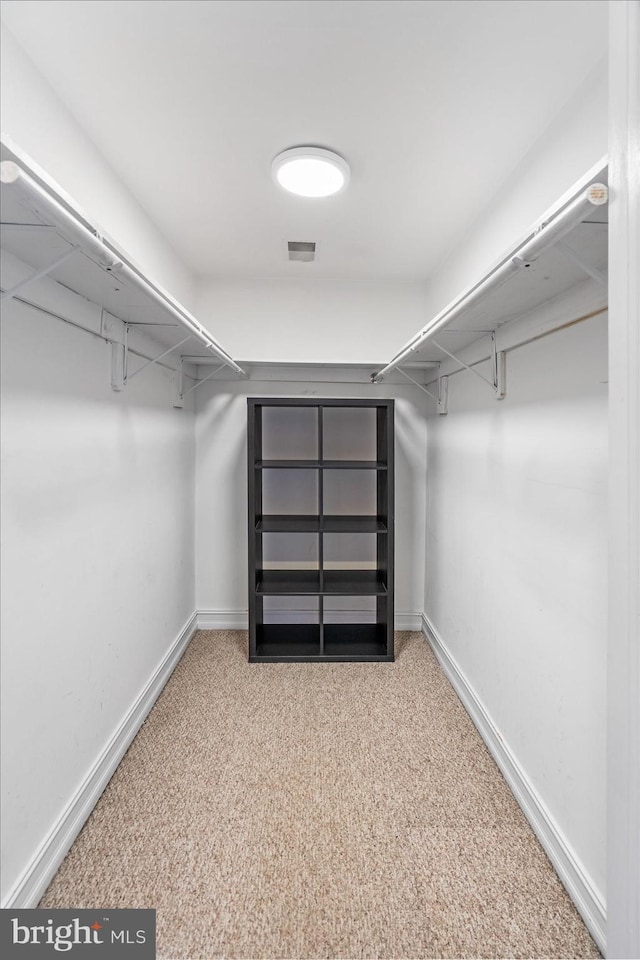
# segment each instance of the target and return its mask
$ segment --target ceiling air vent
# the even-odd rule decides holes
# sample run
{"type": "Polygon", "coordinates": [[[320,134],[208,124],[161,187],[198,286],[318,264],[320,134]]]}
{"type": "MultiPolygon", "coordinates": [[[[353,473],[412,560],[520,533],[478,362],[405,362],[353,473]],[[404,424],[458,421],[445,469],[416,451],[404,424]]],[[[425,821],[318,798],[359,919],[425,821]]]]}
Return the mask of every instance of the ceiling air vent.
{"type": "Polygon", "coordinates": [[[316,242],[287,241],[288,260],[293,261],[314,262],[316,254],[316,242]]]}

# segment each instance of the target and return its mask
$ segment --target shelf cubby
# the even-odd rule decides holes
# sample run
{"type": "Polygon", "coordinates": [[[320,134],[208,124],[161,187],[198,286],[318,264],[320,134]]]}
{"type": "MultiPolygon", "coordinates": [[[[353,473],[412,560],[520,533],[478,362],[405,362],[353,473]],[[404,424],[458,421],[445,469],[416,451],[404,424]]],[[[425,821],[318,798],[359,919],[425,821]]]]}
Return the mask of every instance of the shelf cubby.
{"type": "Polygon", "coordinates": [[[256,471],[260,475],[254,479],[255,489],[260,491],[262,509],[258,512],[283,516],[319,515],[320,478],[318,470],[293,468],[256,471]]]}
{"type": "Polygon", "coordinates": [[[278,405],[263,405],[261,409],[261,458],[267,461],[313,461],[318,459],[318,446],[319,420],[316,411],[311,407],[295,405],[290,406],[278,405]]]}
{"type": "Polygon", "coordinates": [[[352,469],[352,463],[340,469],[333,467],[324,469],[321,478],[323,502],[323,512],[332,516],[376,516],[383,511],[378,511],[378,480],[377,471],[373,469],[365,470],[352,469]]]}
{"type": "Polygon", "coordinates": [[[323,568],[327,571],[333,569],[338,570],[351,567],[376,570],[377,565],[377,556],[378,536],[376,532],[350,530],[345,532],[324,530],[322,536],[323,568]]]}
{"type": "Polygon", "coordinates": [[[306,531],[298,531],[296,536],[292,536],[286,531],[276,531],[263,533],[262,550],[262,564],[263,570],[319,570],[320,537],[317,533],[306,531]]]}
{"type": "Polygon", "coordinates": [[[351,660],[360,658],[365,659],[386,659],[387,645],[386,629],[384,624],[324,624],[324,653],[327,658],[337,658],[351,660]]]}
{"type": "Polygon", "coordinates": [[[286,624],[262,624],[256,626],[256,655],[251,659],[269,661],[320,659],[320,626],[315,624],[286,624]]]}
{"type": "Polygon", "coordinates": [[[376,429],[376,409],[369,407],[354,407],[324,406],[322,412],[322,423],[323,459],[331,462],[348,464],[351,469],[354,462],[367,463],[378,461],[378,453],[376,429]]]}

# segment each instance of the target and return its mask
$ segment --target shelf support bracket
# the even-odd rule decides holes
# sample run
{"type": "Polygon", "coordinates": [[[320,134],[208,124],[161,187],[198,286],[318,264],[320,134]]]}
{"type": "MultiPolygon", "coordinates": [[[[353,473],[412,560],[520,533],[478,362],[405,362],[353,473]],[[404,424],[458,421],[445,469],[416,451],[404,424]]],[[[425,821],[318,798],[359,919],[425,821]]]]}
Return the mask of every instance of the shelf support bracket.
{"type": "Polygon", "coordinates": [[[404,370],[399,366],[398,369],[403,376],[410,381],[422,391],[435,401],[438,402],[438,397],[435,395],[422,384],[421,384],[412,377],[404,370]]]}
{"type": "Polygon", "coordinates": [[[607,285],[607,278],[606,274],[591,265],[564,240],[559,240],[556,245],[566,257],[576,265],[585,273],[601,285],[607,285]]]}
{"type": "Polygon", "coordinates": [[[119,392],[123,390],[126,384],[126,375],[125,371],[126,359],[126,348],[124,343],[111,342],[111,386],[113,390],[119,392]]]}
{"type": "Polygon", "coordinates": [[[446,415],[448,412],[448,386],[449,380],[448,376],[441,376],[438,380],[438,390],[437,411],[439,415],[446,415]]]}
{"type": "Polygon", "coordinates": [[[497,350],[495,333],[492,333],[492,362],[494,385],[496,399],[504,399],[506,392],[506,352],[497,350]]]}
{"type": "Polygon", "coordinates": [[[174,351],[188,340],[192,338],[190,334],[177,343],[161,353],[161,354],[145,362],[137,369],[130,374],[127,373],[127,382],[132,379],[149,366],[153,365],[174,351]]]}
{"type": "Polygon", "coordinates": [[[182,358],[180,358],[177,369],[173,372],[173,408],[184,408],[184,362],[182,358]]]}
{"type": "Polygon", "coordinates": [[[213,378],[213,377],[228,364],[223,363],[214,369],[210,374],[198,381],[191,387],[187,390],[184,389],[184,358],[180,357],[179,369],[175,371],[174,378],[174,399],[173,406],[177,408],[184,408],[184,398],[194,391],[205,382],[213,378]]]}
{"type": "Polygon", "coordinates": [[[437,413],[442,415],[448,413],[448,376],[439,376],[437,381],[438,387],[438,392],[437,396],[409,375],[402,367],[398,366],[398,371],[437,403],[437,413]]]}
{"type": "Polygon", "coordinates": [[[473,367],[467,364],[461,359],[434,340],[431,341],[435,347],[456,362],[460,364],[462,368],[466,369],[491,387],[497,399],[503,399],[506,393],[506,384],[505,380],[506,370],[505,355],[504,351],[497,351],[495,337],[495,333],[492,333],[492,371],[493,379],[491,380],[486,377],[473,367]]]}
{"type": "MultiPolygon", "coordinates": [[[[127,381],[128,349],[128,324],[125,323],[123,333],[123,343],[111,341],[111,386],[114,391],[120,392],[125,388],[127,381]]],[[[103,309],[101,317],[101,326],[105,318],[103,309]]]]}
{"type": "Polygon", "coordinates": [[[183,398],[188,395],[194,391],[200,386],[212,378],[226,366],[226,363],[222,363],[221,365],[217,367],[209,374],[205,377],[198,381],[191,387],[183,393],[183,398]]]}
{"type": "Polygon", "coordinates": [[[12,287],[2,292],[0,296],[1,301],[9,300],[32,283],[46,276],[63,263],[79,250],[79,246],[73,246],[53,261],[44,267],[38,270],[12,287]]]}

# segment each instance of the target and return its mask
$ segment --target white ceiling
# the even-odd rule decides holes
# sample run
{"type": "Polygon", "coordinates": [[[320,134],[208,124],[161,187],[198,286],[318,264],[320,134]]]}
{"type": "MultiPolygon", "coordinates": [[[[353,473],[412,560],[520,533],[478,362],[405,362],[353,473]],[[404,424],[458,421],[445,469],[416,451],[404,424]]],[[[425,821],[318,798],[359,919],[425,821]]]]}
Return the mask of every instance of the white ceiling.
{"type": "Polygon", "coordinates": [[[361,279],[425,279],[477,217],[494,193],[606,53],[607,3],[601,0],[227,0],[3,0],[2,18],[153,220],[196,274],[211,277],[335,277],[361,279]],[[284,194],[270,181],[270,160],[281,150],[303,143],[334,148],[350,162],[353,176],[347,193],[327,200],[304,200],[284,194]],[[315,240],[321,247],[316,264],[286,263],[284,240],[315,240]]]}

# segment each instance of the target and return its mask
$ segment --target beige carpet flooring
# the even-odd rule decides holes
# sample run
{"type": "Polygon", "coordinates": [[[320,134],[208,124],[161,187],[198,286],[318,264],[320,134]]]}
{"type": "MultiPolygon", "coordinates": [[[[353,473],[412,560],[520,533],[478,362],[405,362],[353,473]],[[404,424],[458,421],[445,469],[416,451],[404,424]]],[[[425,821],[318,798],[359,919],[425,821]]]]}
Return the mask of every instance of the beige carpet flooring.
{"type": "Polygon", "coordinates": [[[155,907],[158,912],[158,958],[218,958],[438,958],[442,957],[593,958],[600,955],[481,740],[423,638],[415,633],[398,633],[396,664],[247,664],[245,632],[198,632],[41,902],[40,907],[155,907]]]}

